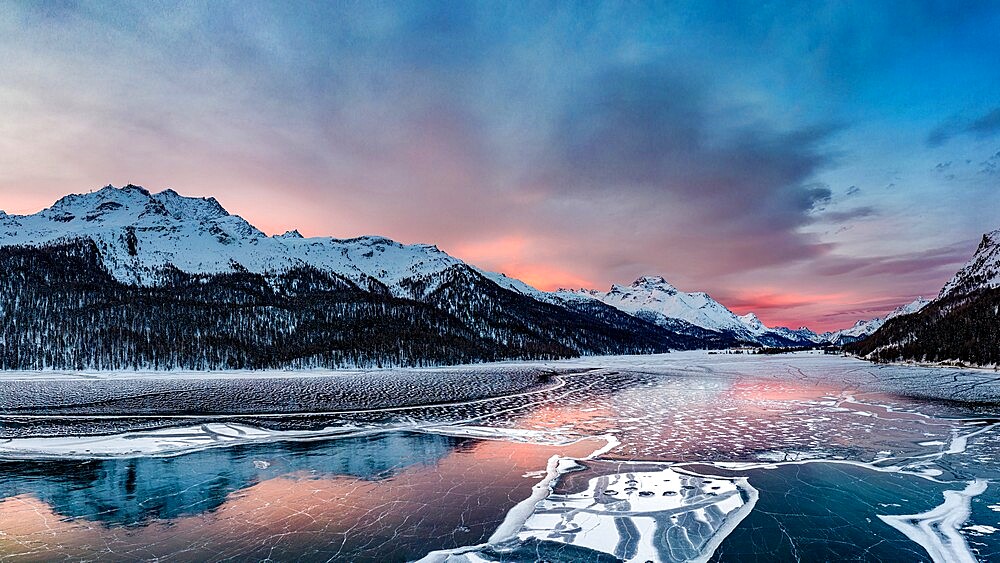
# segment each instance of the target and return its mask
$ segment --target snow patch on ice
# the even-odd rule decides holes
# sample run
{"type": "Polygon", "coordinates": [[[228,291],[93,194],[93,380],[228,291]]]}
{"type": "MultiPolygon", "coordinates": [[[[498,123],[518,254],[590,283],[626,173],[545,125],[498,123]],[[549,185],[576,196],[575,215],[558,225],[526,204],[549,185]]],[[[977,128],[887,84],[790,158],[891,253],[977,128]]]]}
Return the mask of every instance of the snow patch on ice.
{"type": "Polygon", "coordinates": [[[517,534],[519,541],[534,539],[584,547],[609,554],[626,561],[707,561],[723,538],[749,513],[756,501],[756,491],[744,480],[686,474],[667,467],[659,471],[630,472],[592,478],[584,491],[567,494],[551,494],[540,502],[517,534]]]}
{"type": "Polygon", "coordinates": [[[117,457],[172,456],[208,448],[229,446],[247,443],[289,440],[306,440],[358,435],[365,432],[352,427],[334,427],[317,430],[291,431],[274,431],[241,424],[229,423],[208,423],[194,426],[127,432],[111,435],[11,438],[0,442],[0,459],[75,459],[79,458],[98,459],[117,457]]]}
{"type": "Polygon", "coordinates": [[[980,479],[973,481],[962,491],[945,491],[943,504],[927,512],[910,515],[879,515],[880,519],[923,547],[934,562],[975,563],[976,559],[964,538],[959,531],[961,526],[968,520],[971,512],[971,499],[987,490],[987,481],[980,479]]]}

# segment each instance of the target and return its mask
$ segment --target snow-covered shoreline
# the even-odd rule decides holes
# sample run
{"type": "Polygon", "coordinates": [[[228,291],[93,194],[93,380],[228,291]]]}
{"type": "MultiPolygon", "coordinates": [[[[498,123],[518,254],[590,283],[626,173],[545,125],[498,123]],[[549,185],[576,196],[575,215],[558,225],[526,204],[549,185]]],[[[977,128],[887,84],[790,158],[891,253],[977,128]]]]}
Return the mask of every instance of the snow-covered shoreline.
{"type": "Polygon", "coordinates": [[[0,372],[0,416],[173,415],[223,414],[264,415],[357,412],[500,398],[553,385],[555,376],[577,374],[588,370],[645,372],[672,376],[705,375],[736,380],[741,378],[804,381],[844,386],[860,393],[875,393],[988,405],[1000,400],[1000,384],[992,370],[984,369],[898,364],[875,364],[861,358],[810,351],[774,355],[732,354],[704,350],[652,355],[592,356],[550,361],[512,361],[418,368],[359,370],[177,371],[73,372],[0,372]],[[221,409],[217,397],[225,398],[230,392],[257,388],[249,397],[243,394],[236,410],[221,409]],[[84,406],[96,401],[102,404],[100,411],[84,406]],[[318,404],[309,394],[323,398],[318,404]]]}

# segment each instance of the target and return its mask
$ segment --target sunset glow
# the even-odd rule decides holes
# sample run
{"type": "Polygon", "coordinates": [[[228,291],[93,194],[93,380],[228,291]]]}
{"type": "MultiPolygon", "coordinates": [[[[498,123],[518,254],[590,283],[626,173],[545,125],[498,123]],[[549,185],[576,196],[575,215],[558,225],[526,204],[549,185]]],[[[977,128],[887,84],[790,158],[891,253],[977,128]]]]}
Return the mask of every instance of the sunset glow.
{"type": "Polygon", "coordinates": [[[34,213],[62,195],[132,182],[156,192],[169,187],[187,196],[211,196],[270,235],[294,228],[308,236],[382,235],[405,243],[431,243],[480,267],[512,275],[542,289],[623,285],[642,275],[661,275],[684,291],[705,291],[738,312],[755,311],[766,323],[834,329],[886,312],[918,295],[932,296],[971,253],[982,233],[996,228],[1000,69],[995,63],[1000,15],[987,7],[925,10],[905,2],[876,12],[859,5],[835,4],[818,11],[785,1],[756,7],[755,17],[694,2],[674,5],[533,5],[498,11],[488,4],[296,5],[257,4],[252,11],[213,1],[174,11],[168,23],[146,4],[9,3],[0,13],[0,102],[7,111],[0,140],[0,208],[9,213],[34,213]]]}

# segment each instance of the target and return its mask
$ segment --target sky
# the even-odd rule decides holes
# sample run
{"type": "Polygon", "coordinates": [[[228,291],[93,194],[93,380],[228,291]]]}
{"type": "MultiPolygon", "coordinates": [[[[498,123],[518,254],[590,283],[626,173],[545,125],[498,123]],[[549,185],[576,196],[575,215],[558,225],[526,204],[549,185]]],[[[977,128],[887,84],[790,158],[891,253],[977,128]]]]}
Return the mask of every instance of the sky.
{"type": "Polygon", "coordinates": [[[661,275],[683,291],[705,291],[738,313],[755,311],[767,324],[837,329],[883,313],[920,295],[932,297],[973,252],[983,233],[1000,228],[1000,8],[996,2],[569,2],[411,2],[0,2],[0,208],[10,213],[35,213],[63,195],[128,183],[216,199],[270,235],[296,228],[306,236],[383,235],[405,243],[430,243],[481,267],[518,277],[540,288],[606,288],[646,275],[661,275]]]}

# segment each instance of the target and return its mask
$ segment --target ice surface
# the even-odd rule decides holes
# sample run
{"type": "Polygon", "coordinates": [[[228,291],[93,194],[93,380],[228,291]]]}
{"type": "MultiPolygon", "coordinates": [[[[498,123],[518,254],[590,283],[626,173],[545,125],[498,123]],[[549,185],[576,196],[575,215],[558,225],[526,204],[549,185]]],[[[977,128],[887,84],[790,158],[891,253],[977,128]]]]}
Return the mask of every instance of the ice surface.
{"type": "Polygon", "coordinates": [[[430,550],[486,541],[517,501],[528,496],[538,478],[524,475],[543,466],[552,455],[582,456],[603,445],[603,441],[589,441],[564,447],[476,440],[400,432],[391,432],[329,441],[269,443],[207,449],[177,457],[150,457],[69,463],[58,461],[0,463],[0,560],[26,561],[78,560],[239,561],[398,561],[418,559],[430,550]]]}
{"type": "Polygon", "coordinates": [[[845,357],[805,353],[769,357],[685,352],[661,356],[599,357],[556,362],[517,362],[431,370],[381,370],[365,373],[234,373],[201,378],[196,374],[19,374],[0,377],[0,453],[2,478],[17,487],[0,490],[0,552],[38,552],[53,558],[78,558],[101,545],[118,546],[125,553],[163,557],[177,543],[189,543],[200,558],[265,557],[348,560],[416,559],[432,551],[431,560],[695,560],[752,561],[774,556],[789,559],[924,559],[934,553],[988,560],[1000,557],[997,489],[991,485],[975,496],[969,483],[1000,481],[1000,448],[994,375],[986,371],[875,365],[845,357]],[[350,462],[373,469],[358,479],[329,478],[329,465],[350,462]],[[117,528],[116,514],[140,514],[150,522],[142,531],[117,528]],[[50,479],[57,465],[81,474],[68,483],[50,479]],[[152,498],[176,498],[158,513],[141,508],[152,498]],[[43,467],[24,458],[74,459],[43,467]],[[380,459],[410,451],[398,467],[380,459]],[[443,388],[420,387],[440,378],[443,388]],[[458,400],[437,400],[457,390],[458,400]],[[249,525],[253,538],[239,537],[249,525]],[[298,413],[281,413],[293,403],[298,413]]]}

